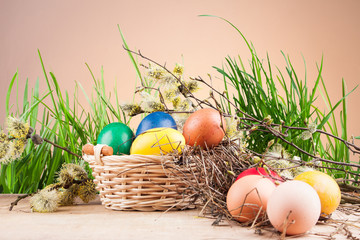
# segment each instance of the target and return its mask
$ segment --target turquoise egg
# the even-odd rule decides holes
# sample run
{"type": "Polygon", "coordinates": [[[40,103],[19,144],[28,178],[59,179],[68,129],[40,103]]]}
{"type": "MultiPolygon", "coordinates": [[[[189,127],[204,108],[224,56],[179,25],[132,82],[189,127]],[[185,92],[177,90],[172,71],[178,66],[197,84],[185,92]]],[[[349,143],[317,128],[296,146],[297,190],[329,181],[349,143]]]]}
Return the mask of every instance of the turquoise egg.
{"type": "Polygon", "coordinates": [[[114,122],[105,126],[101,131],[99,135],[97,140],[97,144],[105,144],[113,148],[114,154],[115,155],[119,155],[128,154],[130,153],[130,149],[134,138],[134,134],[132,130],[126,125],[122,123],[118,122],[114,122]]]}

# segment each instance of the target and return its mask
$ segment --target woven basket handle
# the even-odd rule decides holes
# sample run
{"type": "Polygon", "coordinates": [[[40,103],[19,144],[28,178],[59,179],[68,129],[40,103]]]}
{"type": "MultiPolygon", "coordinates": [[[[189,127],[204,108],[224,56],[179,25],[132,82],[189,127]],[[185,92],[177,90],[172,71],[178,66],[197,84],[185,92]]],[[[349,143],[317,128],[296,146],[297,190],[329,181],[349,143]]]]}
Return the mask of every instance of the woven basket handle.
{"type": "Polygon", "coordinates": [[[104,165],[103,161],[101,159],[102,156],[101,151],[104,146],[108,146],[104,144],[96,144],[98,145],[94,146],[94,152],[95,162],[100,165],[104,165]]]}

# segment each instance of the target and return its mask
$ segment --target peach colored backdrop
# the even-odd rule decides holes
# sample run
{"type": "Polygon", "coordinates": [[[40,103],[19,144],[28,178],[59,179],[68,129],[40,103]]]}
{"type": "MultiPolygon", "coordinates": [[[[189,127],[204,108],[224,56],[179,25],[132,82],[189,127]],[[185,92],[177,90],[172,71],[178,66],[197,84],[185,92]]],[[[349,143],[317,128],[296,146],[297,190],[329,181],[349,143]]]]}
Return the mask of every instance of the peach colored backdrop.
{"type": "MultiPolygon", "coordinates": [[[[136,78],[136,74],[126,53],[122,48],[122,42],[117,27],[119,23],[131,48],[140,50],[148,56],[160,62],[167,62],[169,66],[177,62],[183,62],[188,76],[200,75],[204,77],[209,73],[216,75],[211,66],[220,66],[227,55],[235,56],[239,54],[248,60],[248,52],[238,34],[227,24],[215,18],[198,17],[199,14],[213,14],[226,18],[236,25],[255,46],[259,55],[265,58],[268,52],[273,63],[284,70],[284,63],[280,50],[289,54],[301,78],[303,78],[303,55],[307,63],[308,79],[312,84],[316,77],[316,65],[324,54],[324,66],[323,77],[329,89],[330,96],[334,102],[341,98],[341,79],[345,78],[349,90],[359,84],[360,56],[360,1],[354,0],[337,1],[321,0],[314,1],[306,0],[238,0],[158,1],[91,1],[87,0],[67,1],[42,1],[38,0],[26,1],[14,0],[10,1],[0,0],[0,82],[0,126],[5,120],[5,95],[11,78],[18,68],[20,85],[19,92],[23,90],[24,83],[27,77],[32,87],[38,77],[44,90],[46,84],[37,53],[37,48],[41,51],[47,70],[53,72],[59,81],[63,90],[73,91],[76,81],[80,82],[90,95],[92,86],[91,76],[86,67],[85,62],[89,64],[98,79],[102,65],[104,69],[104,75],[109,92],[117,81],[119,96],[124,100],[131,99],[136,78]]],[[[348,97],[349,134],[360,135],[358,105],[360,101],[360,88],[348,97]]],[[[322,103],[321,96],[317,102],[322,103]]],[[[15,95],[11,100],[15,103],[15,95]]]]}

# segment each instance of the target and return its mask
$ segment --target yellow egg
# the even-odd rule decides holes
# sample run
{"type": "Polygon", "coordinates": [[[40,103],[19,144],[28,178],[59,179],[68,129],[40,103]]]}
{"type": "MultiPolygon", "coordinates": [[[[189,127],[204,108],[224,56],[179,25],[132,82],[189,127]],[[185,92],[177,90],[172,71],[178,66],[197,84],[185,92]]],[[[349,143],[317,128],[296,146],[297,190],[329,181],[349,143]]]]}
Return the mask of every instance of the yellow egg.
{"type": "Polygon", "coordinates": [[[321,213],[327,215],[328,215],[335,211],[339,205],[341,200],[341,193],[340,189],[338,185],[334,179],[328,175],[322,172],[318,171],[308,171],[296,176],[295,180],[306,182],[314,188],[318,194],[321,202],[321,213]]]}
{"type": "Polygon", "coordinates": [[[143,133],[136,137],[131,147],[130,154],[153,155],[164,155],[172,152],[176,152],[181,153],[181,152],[185,145],[185,140],[182,134],[178,131],[172,128],[153,128],[143,133]]]}

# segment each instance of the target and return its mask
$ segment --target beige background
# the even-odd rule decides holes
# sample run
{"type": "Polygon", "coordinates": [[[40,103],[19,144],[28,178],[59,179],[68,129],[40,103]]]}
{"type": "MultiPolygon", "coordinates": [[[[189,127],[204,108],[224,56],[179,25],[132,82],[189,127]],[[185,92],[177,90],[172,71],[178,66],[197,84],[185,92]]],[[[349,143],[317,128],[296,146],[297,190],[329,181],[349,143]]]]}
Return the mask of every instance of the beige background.
{"type": "MultiPolygon", "coordinates": [[[[37,48],[41,51],[47,70],[52,71],[60,82],[62,89],[72,93],[76,81],[80,81],[90,95],[92,86],[91,76],[86,67],[85,62],[89,64],[97,78],[100,78],[100,67],[104,66],[104,76],[110,92],[117,81],[119,95],[124,101],[131,99],[136,78],[136,74],[126,53],[122,48],[122,42],[117,27],[119,23],[131,48],[140,50],[146,55],[160,62],[166,62],[170,67],[176,62],[183,62],[188,76],[206,76],[207,72],[217,76],[211,65],[221,66],[226,55],[235,56],[239,53],[244,59],[248,59],[248,52],[238,34],[228,25],[218,19],[198,17],[199,14],[213,14],[226,18],[236,25],[255,46],[260,56],[265,58],[267,51],[273,63],[284,70],[284,63],[280,50],[290,55],[298,74],[303,78],[303,55],[307,63],[308,79],[312,83],[316,77],[316,65],[324,54],[324,68],[323,75],[333,102],[341,98],[341,79],[345,78],[349,90],[359,84],[360,54],[360,13],[360,1],[355,0],[335,1],[285,0],[211,1],[88,1],[37,1],[10,1],[0,0],[0,84],[0,122],[4,123],[5,113],[5,97],[8,85],[15,72],[19,69],[20,93],[23,89],[24,81],[28,78],[32,87],[38,77],[42,86],[46,86],[37,52],[37,48]]],[[[358,136],[360,132],[358,105],[360,101],[360,88],[348,98],[348,107],[349,133],[358,136]]],[[[15,92],[11,100],[15,102],[15,92]]],[[[323,104],[320,96],[318,104],[323,104]]]]}

